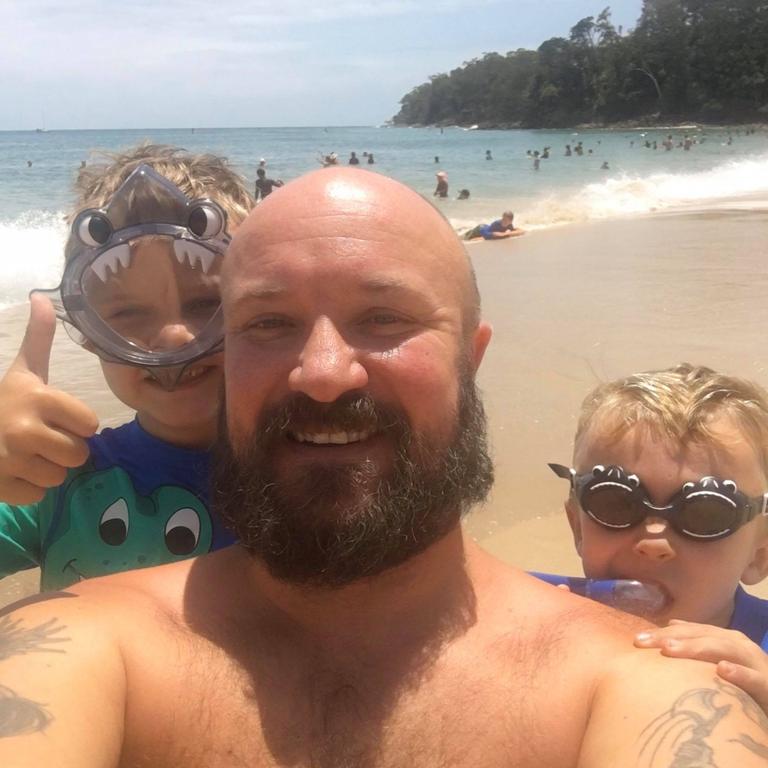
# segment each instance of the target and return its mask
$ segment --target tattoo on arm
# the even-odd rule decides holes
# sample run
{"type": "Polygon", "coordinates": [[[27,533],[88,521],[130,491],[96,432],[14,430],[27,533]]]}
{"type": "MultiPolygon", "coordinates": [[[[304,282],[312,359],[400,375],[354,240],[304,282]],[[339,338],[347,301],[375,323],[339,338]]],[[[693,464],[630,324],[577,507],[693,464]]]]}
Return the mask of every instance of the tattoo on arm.
{"type": "MultiPolygon", "coordinates": [[[[70,638],[62,634],[66,627],[54,618],[32,627],[25,627],[20,619],[5,616],[0,619],[0,662],[15,656],[36,653],[66,653],[57,644],[68,642],[70,638]]],[[[0,738],[15,736],[44,731],[54,718],[40,703],[24,697],[4,685],[0,685],[0,738]]]]}
{"type": "Polygon", "coordinates": [[[43,731],[53,719],[49,712],[40,704],[20,696],[7,687],[0,685],[0,738],[22,735],[43,731]]]}
{"type": "Polygon", "coordinates": [[[720,721],[735,707],[740,707],[742,712],[759,727],[766,738],[764,743],[758,742],[748,734],[740,734],[728,741],[737,743],[757,756],[768,757],[768,719],[764,713],[747,694],[732,685],[716,680],[713,688],[692,689],[679,697],[672,707],[650,723],[641,734],[640,764],[645,768],[725,768],[715,761],[714,750],[707,742],[720,721]],[[672,762],[667,762],[670,754],[674,756],[672,762]]]}
{"type": "Polygon", "coordinates": [[[23,655],[35,652],[44,652],[65,653],[63,649],[52,647],[52,644],[67,642],[70,638],[60,634],[66,628],[54,618],[34,627],[28,628],[23,627],[20,620],[15,620],[10,617],[0,618],[0,661],[10,658],[15,655],[23,655]]]}

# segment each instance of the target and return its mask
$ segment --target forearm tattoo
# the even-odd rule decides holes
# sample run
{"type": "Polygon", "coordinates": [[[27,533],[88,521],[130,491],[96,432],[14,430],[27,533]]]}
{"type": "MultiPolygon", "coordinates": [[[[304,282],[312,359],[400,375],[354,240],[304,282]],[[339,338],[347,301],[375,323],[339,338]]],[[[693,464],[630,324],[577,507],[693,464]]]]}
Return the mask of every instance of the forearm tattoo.
{"type": "MultiPolygon", "coordinates": [[[[66,628],[54,618],[33,627],[25,627],[20,620],[7,616],[0,619],[0,661],[7,660],[14,656],[36,653],[64,653],[65,651],[56,645],[69,641],[69,637],[61,634],[66,628]]],[[[22,735],[43,731],[51,722],[53,718],[42,704],[25,698],[6,686],[0,684],[0,738],[22,735]]]]}
{"type": "Polygon", "coordinates": [[[747,694],[732,685],[716,680],[714,688],[693,689],[680,696],[671,708],[651,722],[641,734],[640,767],[645,768],[731,768],[717,762],[714,748],[707,742],[721,720],[735,708],[740,710],[760,728],[763,738],[760,743],[751,736],[743,733],[730,738],[730,742],[737,743],[757,756],[768,758],[768,719],[764,713],[747,694]],[[669,755],[674,756],[669,763],[669,755]]]}

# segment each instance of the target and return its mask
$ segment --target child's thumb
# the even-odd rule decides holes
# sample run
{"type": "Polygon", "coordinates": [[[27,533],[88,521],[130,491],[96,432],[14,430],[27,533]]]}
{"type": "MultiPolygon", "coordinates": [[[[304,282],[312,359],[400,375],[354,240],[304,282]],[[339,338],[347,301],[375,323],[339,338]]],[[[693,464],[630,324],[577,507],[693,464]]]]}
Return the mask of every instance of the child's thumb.
{"type": "Polygon", "coordinates": [[[11,368],[17,371],[25,370],[34,374],[47,384],[48,380],[50,359],[53,340],[56,328],[56,317],[54,308],[49,299],[39,294],[33,293],[30,298],[30,311],[29,320],[21,346],[11,368]]]}

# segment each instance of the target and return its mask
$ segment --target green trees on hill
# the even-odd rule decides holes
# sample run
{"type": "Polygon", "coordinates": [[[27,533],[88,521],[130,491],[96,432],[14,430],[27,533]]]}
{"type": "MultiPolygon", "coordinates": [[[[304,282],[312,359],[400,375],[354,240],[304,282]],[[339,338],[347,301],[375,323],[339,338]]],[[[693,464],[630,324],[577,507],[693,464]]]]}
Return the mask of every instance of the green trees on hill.
{"type": "Polygon", "coordinates": [[[435,75],[402,98],[400,111],[393,119],[394,124],[478,124],[486,126],[560,127],[586,123],[602,124],[635,119],[733,121],[768,120],[768,0],[645,0],[636,28],[626,33],[612,25],[609,8],[576,23],[568,38],[553,38],[542,43],[536,51],[518,50],[506,53],[487,53],[445,74],[435,75]]]}

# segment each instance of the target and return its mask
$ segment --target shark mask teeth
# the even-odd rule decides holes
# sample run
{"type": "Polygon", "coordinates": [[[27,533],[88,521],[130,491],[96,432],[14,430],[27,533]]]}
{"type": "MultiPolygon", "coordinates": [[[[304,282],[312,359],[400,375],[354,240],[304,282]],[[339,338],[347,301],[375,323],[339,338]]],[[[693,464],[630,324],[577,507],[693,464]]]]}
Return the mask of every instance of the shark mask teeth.
{"type": "Polygon", "coordinates": [[[199,264],[205,274],[207,274],[218,255],[204,247],[192,242],[178,239],[174,241],[173,245],[176,258],[179,264],[187,263],[194,268],[199,264]]]}
{"type": "Polygon", "coordinates": [[[127,243],[123,243],[107,250],[96,258],[91,265],[91,269],[95,272],[102,282],[106,282],[109,276],[110,270],[113,275],[117,275],[119,263],[125,270],[130,266],[131,260],[130,245],[127,243]]]}

